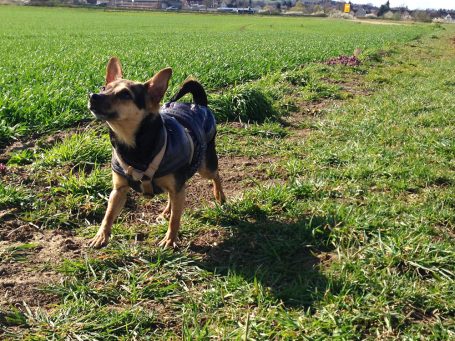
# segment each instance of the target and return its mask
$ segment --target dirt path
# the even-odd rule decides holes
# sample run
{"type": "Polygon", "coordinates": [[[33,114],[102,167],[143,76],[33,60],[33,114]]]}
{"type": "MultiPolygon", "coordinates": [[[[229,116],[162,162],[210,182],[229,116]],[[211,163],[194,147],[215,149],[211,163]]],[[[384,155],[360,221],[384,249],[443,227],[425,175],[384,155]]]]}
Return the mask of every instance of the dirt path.
{"type": "Polygon", "coordinates": [[[358,20],[358,19],[354,21],[357,22],[366,24],[381,25],[385,25],[404,26],[409,26],[415,24],[412,22],[407,23],[397,22],[393,22],[375,19],[371,20],[358,20]]]}

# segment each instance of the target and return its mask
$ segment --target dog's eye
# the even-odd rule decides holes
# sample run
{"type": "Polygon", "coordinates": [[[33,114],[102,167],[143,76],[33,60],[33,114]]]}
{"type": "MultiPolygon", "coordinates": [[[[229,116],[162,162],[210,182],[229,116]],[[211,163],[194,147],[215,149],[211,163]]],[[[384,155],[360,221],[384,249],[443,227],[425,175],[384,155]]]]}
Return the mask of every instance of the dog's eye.
{"type": "Polygon", "coordinates": [[[101,91],[105,91],[105,86],[103,86],[101,87],[100,88],[101,91]]]}
{"type": "Polygon", "coordinates": [[[132,97],[129,91],[125,90],[121,91],[117,96],[119,96],[117,97],[123,100],[128,100],[132,99],[132,97]]]}

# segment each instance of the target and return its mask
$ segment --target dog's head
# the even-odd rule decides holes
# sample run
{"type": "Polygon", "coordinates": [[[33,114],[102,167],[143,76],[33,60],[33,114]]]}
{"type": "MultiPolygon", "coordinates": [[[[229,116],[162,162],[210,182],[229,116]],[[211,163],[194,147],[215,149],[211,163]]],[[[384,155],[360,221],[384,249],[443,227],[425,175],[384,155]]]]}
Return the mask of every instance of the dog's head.
{"type": "Polygon", "coordinates": [[[97,119],[113,123],[113,122],[120,123],[125,121],[132,122],[140,122],[146,115],[158,113],[160,103],[167,89],[169,80],[172,74],[172,68],[166,68],[160,71],[149,80],[143,83],[122,79],[122,68],[118,58],[112,57],[108,63],[106,73],[106,83],[99,93],[93,93],[89,95],[88,109],[94,114],[97,119]]]}

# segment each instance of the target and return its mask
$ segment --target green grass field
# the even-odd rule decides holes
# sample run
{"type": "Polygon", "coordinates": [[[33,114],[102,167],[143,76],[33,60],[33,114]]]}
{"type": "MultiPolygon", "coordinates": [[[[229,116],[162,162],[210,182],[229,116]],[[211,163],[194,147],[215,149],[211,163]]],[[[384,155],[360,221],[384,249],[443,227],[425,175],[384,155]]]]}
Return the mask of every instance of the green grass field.
{"type": "Polygon", "coordinates": [[[87,10],[0,7],[0,89],[1,162],[7,165],[0,175],[0,339],[40,339],[283,340],[417,339],[450,340],[455,338],[455,142],[454,116],[455,56],[455,27],[428,25],[377,25],[321,19],[145,13],[121,13],[87,10]],[[212,203],[209,184],[197,177],[190,183],[178,251],[162,250],[156,246],[167,227],[154,221],[166,202],[162,196],[148,200],[134,193],[113,229],[114,237],[106,249],[94,250],[84,247],[102,219],[110,187],[110,148],[105,126],[91,120],[86,107],[86,93],[102,85],[104,68],[110,54],[121,57],[127,78],[144,80],[161,67],[173,66],[175,73],[168,96],[189,74],[196,75],[210,90],[210,101],[219,117],[218,152],[228,203],[220,207],[212,203]],[[349,54],[361,47],[360,66],[326,65],[320,61],[343,54],[349,54]]]}
{"type": "Polygon", "coordinates": [[[121,13],[87,10],[5,7],[0,8],[1,69],[0,76],[0,144],[16,136],[38,131],[42,132],[68,126],[87,117],[86,94],[99,88],[103,83],[105,66],[110,56],[116,55],[122,60],[127,78],[145,81],[160,68],[172,66],[175,70],[171,86],[174,90],[188,75],[195,75],[207,88],[227,93],[228,89],[249,80],[259,78],[273,71],[291,70],[305,63],[322,60],[342,54],[350,54],[355,48],[372,49],[391,43],[408,41],[428,31],[428,27],[418,25],[393,27],[381,25],[370,25],[333,21],[329,24],[319,19],[307,19],[233,16],[154,13],[121,13]]]}

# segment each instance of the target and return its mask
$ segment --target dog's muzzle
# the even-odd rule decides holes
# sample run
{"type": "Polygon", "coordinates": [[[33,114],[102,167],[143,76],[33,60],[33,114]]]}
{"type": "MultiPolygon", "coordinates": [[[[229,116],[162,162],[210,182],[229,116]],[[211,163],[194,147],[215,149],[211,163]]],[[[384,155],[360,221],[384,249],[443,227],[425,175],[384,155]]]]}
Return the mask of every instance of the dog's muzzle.
{"type": "Polygon", "coordinates": [[[108,105],[107,100],[107,96],[103,94],[99,94],[91,93],[89,95],[88,108],[97,119],[105,121],[108,120],[114,119],[118,116],[116,112],[110,112],[105,109],[108,105]]]}

